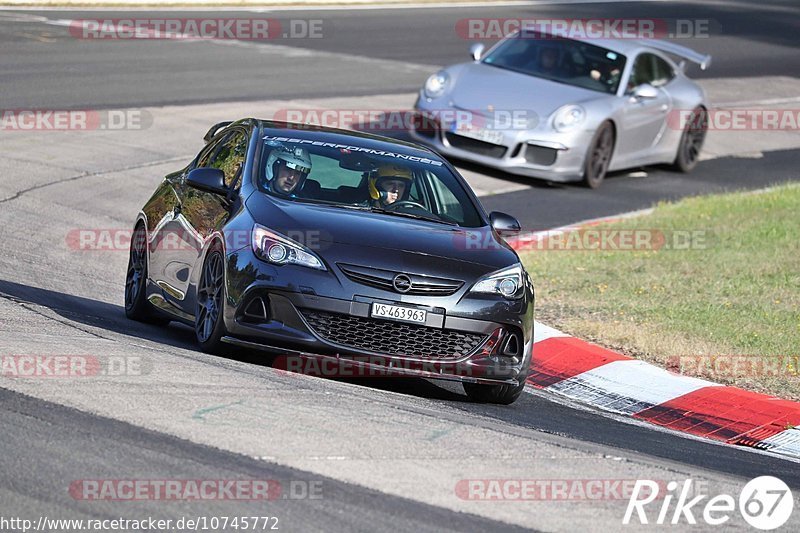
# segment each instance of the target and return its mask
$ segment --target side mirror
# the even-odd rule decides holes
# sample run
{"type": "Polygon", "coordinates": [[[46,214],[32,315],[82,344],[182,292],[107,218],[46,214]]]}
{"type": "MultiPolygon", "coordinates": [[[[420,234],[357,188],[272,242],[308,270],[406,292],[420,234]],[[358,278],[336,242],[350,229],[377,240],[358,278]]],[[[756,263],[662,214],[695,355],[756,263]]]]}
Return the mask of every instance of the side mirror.
{"type": "Polygon", "coordinates": [[[495,212],[490,213],[489,217],[492,228],[504,237],[509,235],[518,233],[522,230],[520,224],[516,218],[510,215],[500,212],[495,211],[495,212]]]}
{"type": "Polygon", "coordinates": [[[186,183],[195,188],[208,192],[221,195],[227,195],[228,189],[224,183],[224,174],[222,170],[214,168],[195,168],[189,172],[186,178],[186,183]]]}
{"type": "Polygon", "coordinates": [[[631,96],[632,98],[638,101],[645,100],[654,99],[658,97],[659,93],[658,89],[649,84],[645,83],[638,86],[633,89],[631,96]]]}
{"type": "Polygon", "coordinates": [[[478,61],[480,60],[485,49],[485,46],[481,43],[475,43],[470,46],[469,51],[471,56],[474,61],[478,61]]]}

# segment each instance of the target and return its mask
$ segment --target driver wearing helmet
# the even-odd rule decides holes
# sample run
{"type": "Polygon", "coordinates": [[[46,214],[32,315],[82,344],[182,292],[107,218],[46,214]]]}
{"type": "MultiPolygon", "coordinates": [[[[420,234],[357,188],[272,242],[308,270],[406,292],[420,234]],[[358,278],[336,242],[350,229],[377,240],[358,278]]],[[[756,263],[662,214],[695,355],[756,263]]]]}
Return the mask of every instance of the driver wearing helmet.
{"type": "Polygon", "coordinates": [[[413,181],[413,176],[410,170],[402,166],[391,164],[386,164],[377,168],[370,177],[368,183],[370,197],[373,203],[377,207],[385,207],[399,201],[406,200],[410,191],[411,182],[413,181]]]}
{"type": "Polygon", "coordinates": [[[301,147],[295,147],[291,148],[281,145],[273,148],[267,160],[266,166],[267,186],[269,190],[279,195],[295,197],[301,191],[303,184],[311,170],[312,164],[308,150],[301,147]]]}

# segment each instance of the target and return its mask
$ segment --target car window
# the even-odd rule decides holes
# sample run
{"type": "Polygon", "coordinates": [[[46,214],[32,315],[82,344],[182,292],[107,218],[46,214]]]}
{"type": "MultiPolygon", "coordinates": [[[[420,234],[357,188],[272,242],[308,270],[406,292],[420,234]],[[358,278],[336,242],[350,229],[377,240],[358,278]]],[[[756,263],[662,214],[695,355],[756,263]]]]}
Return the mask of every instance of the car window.
{"type": "Polygon", "coordinates": [[[626,57],[620,53],[582,41],[563,38],[552,38],[544,39],[528,36],[523,33],[512,36],[503,41],[481,61],[485,64],[556,82],[611,94],[616,94],[620,82],[620,78],[626,62],[626,57]]]}
{"type": "Polygon", "coordinates": [[[374,148],[358,145],[356,140],[348,140],[348,145],[314,140],[266,135],[261,157],[259,187],[266,194],[294,201],[319,203],[339,207],[372,211],[391,216],[402,216],[426,219],[469,227],[481,227],[484,222],[476,206],[460,181],[442,161],[423,156],[392,152],[391,145],[374,148]]]}
{"type": "Polygon", "coordinates": [[[627,87],[628,91],[632,90],[636,87],[643,84],[652,84],[655,77],[653,59],[656,57],[651,54],[643,53],[636,58],[627,87]]]}
{"type": "Polygon", "coordinates": [[[460,202],[449,188],[434,174],[427,171],[424,175],[425,179],[430,183],[432,191],[436,199],[436,204],[440,215],[454,221],[463,219],[463,209],[460,202]]]}
{"type": "Polygon", "coordinates": [[[665,85],[674,78],[674,71],[670,64],[662,58],[650,53],[643,53],[638,56],[634,64],[633,70],[627,87],[629,91],[633,90],[636,86],[647,83],[656,87],[665,85]]]}
{"type": "Polygon", "coordinates": [[[235,129],[225,135],[205,152],[198,161],[198,167],[207,167],[221,169],[224,174],[224,184],[229,187],[238,188],[241,183],[241,172],[245,160],[248,143],[248,137],[245,130],[235,129]]]}
{"type": "Polygon", "coordinates": [[[654,78],[651,84],[657,87],[665,85],[674,78],[674,71],[669,63],[660,57],[654,55],[652,56],[654,65],[653,72],[654,70],[654,78]]]}

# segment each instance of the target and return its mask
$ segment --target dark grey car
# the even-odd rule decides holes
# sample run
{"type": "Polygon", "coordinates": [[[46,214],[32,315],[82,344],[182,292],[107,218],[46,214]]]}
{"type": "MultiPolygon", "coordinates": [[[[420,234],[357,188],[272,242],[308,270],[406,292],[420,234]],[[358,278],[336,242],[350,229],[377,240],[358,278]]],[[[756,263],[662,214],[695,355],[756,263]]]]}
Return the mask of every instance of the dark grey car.
{"type": "Polygon", "coordinates": [[[533,339],[533,286],[517,255],[500,234],[520,229],[516,220],[499,212],[487,215],[465,181],[450,164],[426,148],[377,136],[312,127],[247,119],[214,126],[206,137],[207,144],[188,166],[167,176],[137,216],[126,283],[126,313],[133,319],[160,322],[174,320],[193,325],[201,348],[218,353],[228,344],[279,353],[293,361],[314,360],[397,376],[418,376],[462,381],[470,399],[510,404],[521,394],[529,369],[533,339]]]}

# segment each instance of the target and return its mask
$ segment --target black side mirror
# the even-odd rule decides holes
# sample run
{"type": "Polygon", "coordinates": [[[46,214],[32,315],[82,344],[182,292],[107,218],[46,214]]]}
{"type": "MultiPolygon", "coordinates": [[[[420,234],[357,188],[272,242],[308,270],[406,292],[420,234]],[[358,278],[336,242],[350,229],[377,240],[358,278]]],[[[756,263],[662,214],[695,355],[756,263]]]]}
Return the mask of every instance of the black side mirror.
{"type": "Polygon", "coordinates": [[[208,192],[221,195],[227,195],[228,189],[224,183],[224,174],[222,170],[214,168],[195,168],[188,173],[186,180],[187,184],[195,188],[208,192]]]}
{"type": "Polygon", "coordinates": [[[520,224],[516,218],[510,215],[500,212],[491,212],[489,216],[492,228],[504,237],[509,235],[518,233],[522,230],[520,224]]]}

